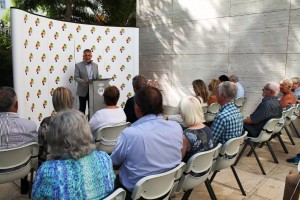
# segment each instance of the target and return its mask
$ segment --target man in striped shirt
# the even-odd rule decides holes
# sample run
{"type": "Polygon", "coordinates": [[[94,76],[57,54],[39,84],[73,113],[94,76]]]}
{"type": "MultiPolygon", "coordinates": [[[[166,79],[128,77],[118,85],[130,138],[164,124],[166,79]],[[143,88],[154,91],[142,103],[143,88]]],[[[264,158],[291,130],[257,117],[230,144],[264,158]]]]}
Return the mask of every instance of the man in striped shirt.
{"type": "MultiPolygon", "coordinates": [[[[16,94],[13,88],[9,87],[1,87],[0,90],[0,149],[9,149],[19,147],[31,142],[37,142],[38,135],[37,134],[37,128],[34,122],[29,120],[20,118],[17,113],[18,109],[18,103],[16,94]]],[[[26,175],[21,181],[21,193],[24,194],[28,192],[29,186],[26,175]]]]}
{"type": "Polygon", "coordinates": [[[244,120],[244,130],[248,131],[248,136],[255,137],[257,137],[260,133],[264,126],[268,121],[269,120],[273,118],[280,118],[282,115],[282,108],[277,98],[277,96],[279,92],[279,86],[277,83],[273,82],[268,82],[264,87],[262,90],[262,94],[263,98],[262,101],[251,115],[244,120]]]}
{"type": "Polygon", "coordinates": [[[217,98],[218,102],[221,106],[220,112],[218,114],[215,118],[211,128],[213,133],[214,141],[216,144],[218,143],[225,144],[229,139],[241,136],[243,132],[243,118],[240,112],[236,107],[233,102],[233,100],[236,96],[237,91],[237,87],[235,83],[227,81],[220,83],[217,94],[217,98]]]}

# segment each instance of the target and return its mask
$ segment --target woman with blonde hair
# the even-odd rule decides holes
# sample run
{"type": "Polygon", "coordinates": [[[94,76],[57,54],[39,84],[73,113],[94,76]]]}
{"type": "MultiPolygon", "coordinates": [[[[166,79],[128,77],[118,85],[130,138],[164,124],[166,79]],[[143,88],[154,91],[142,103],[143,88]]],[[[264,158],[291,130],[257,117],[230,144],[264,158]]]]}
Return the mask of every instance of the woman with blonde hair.
{"type": "Polygon", "coordinates": [[[50,155],[52,159],[44,162],[38,170],[35,177],[32,193],[34,199],[103,199],[114,191],[114,181],[115,177],[111,160],[107,153],[96,150],[95,145],[91,143],[92,139],[92,135],[86,118],[80,111],[70,109],[60,112],[51,119],[47,136],[47,140],[51,150],[50,155]]]}
{"type": "Polygon", "coordinates": [[[196,97],[200,102],[202,105],[207,103],[209,93],[208,95],[208,92],[207,87],[203,80],[199,79],[192,81],[193,88],[196,95],[196,97]]]}
{"type": "Polygon", "coordinates": [[[204,116],[200,102],[196,97],[188,96],[181,99],[179,106],[180,106],[180,113],[183,120],[185,124],[188,128],[184,130],[183,135],[183,142],[182,157],[184,162],[187,162],[190,157],[199,152],[207,151],[214,148],[215,144],[214,144],[212,132],[209,127],[203,124],[204,120],[204,116]]]}
{"type": "MultiPolygon", "coordinates": [[[[52,101],[55,112],[59,112],[66,109],[72,109],[73,107],[73,99],[72,93],[70,89],[65,87],[59,87],[54,90],[52,97],[52,101]]],[[[39,153],[39,165],[47,159],[47,155],[48,153],[46,136],[48,127],[52,116],[50,116],[43,119],[38,130],[39,153]]]]}
{"type": "Polygon", "coordinates": [[[296,99],[292,91],[291,91],[293,84],[292,80],[290,79],[284,79],[280,81],[280,91],[283,95],[279,102],[282,108],[289,108],[287,107],[294,105],[292,104],[296,104],[296,99]]]}
{"type": "Polygon", "coordinates": [[[211,103],[216,103],[217,101],[217,96],[218,86],[220,83],[220,81],[215,79],[212,79],[208,86],[208,90],[210,91],[210,94],[208,98],[208,105],[213,104],[211,103]]]}

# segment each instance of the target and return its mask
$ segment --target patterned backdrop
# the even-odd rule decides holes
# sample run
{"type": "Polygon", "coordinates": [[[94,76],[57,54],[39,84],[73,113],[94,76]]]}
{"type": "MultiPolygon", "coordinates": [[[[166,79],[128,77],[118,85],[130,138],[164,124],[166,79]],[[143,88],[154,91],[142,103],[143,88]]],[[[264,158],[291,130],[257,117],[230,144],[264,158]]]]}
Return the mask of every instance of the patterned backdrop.
{"type": "Polygon", "coordinates": [[[14,87],[17,93],[19,102],[19,116],[30,119],[38,123],[45,117],[54,114],[52,102],[52,94],[55,89],[60,86],[69,87],[72,91],[75,100],[75,108],[78,104],[78,99],[76,95],[76,84],[74,80],[74,73],[75,63],[82,61],[83,50],[88,48],[92,50],[93,54],[93,62],[97,63],[99,68],[99,78],[112,78],[109,84],[117,86],[120,90],[120,97],[118,105],[123,107],[126,101],[133,94],[132,83],[132,78],[138,73],[139,61],[138,46],[139,34],[137,28],[117,27],[108,27],[71,23],[55,20],[32,14],[15,8],[11,9],[12,29],[13,60],[14,82],[14,87]]]}

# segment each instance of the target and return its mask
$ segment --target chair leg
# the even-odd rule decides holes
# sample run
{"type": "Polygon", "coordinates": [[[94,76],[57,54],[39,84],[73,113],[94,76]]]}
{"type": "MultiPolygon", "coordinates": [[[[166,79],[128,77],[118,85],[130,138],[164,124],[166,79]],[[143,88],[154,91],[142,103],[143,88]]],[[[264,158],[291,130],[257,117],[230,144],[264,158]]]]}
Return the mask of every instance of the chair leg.
{"type": "Polygon", "coordinates": [[[294,129],[298,137],[300,138],[300,135],[293,122],[292,120],[291,122],[292,126],[294,129]]]}
{"type": "Polygon", "coordinates": [[[251,141],[250,142],[251,149],[253,153],[254,154],[256,159],[263,174],[263,175],[267,175],[266,174],[260,161],[255,150],[253,145],[251,141]]]}
{"type": "MultiPolygon", "coordinates": [[[[247,156],[248,157],[250,157],[252,155],[252,148],[251,148],[248,153],[247,156]]],[[[259,143],[255,143],[253,144],[250,140],[251,145],[252,143],[254,148],[253,149],[255,149],[258,144],[259,143]]]]}
{"type": "Polygon", "coordinates": [[[287,128],[288,127],[284,127],[285,130],[293,146],[294,144],[295,146],[295,143],[290,133],[287,128]]]}
{"type": "Polygon", "coordinates": [[[31,193],[32,189],[33,181],[34,170],[32,169],[31,168],[31,173],[29,187],[28,197],[31,198],[31,193]]]}
{"type": "Polygon", "coordinates": [[[240,159],[246,148],[249,143],[249,139],[248,138],[245,142],[245,143],[242,150],[241,151],[238,156],[234,164],[234,166],[236,166],[240,159]]]}
{"type": "Polygon", "coordinates": [[[219,171],[215,170],[217,171],[214,171],[212,176],[210,180],[210,183],[212,183],[216,175],[219,171]]]}
{"type": "Polygon", "coordinates": [[[266,143],[272,156],[275,163],[279,163],[277,158],[274,152],[272,147],[269,142],[270,141],[266,141],[266,143]]]}
{"type": "Polygon", "coordinates": [[[212,200],[217,200],[216,196],[212,187],[209,179],[208,178],[205,180],[205,184],[210,196],[212,200]]]}
{"type": "Polygon", "coordinates": [[[243,187],[237,174],[233,165],[232,164],[231,168],[234,175],[238,184],[241,191],[244,196],[246,196],[246,194],[243,187]]]}
{"type": "Polygon", "coordinates": [[[194,189],[190,189],[186,191],[185,191],[183,196],[181,200],[188,200],[189,197],[193,190],[194,189]]]}
{"type": "Polygon", "coordinates": [[[288,151],[280,135],[281,134],[276,134],[277,137],[282,147],[286,154],[288,154],[288,151]]]}

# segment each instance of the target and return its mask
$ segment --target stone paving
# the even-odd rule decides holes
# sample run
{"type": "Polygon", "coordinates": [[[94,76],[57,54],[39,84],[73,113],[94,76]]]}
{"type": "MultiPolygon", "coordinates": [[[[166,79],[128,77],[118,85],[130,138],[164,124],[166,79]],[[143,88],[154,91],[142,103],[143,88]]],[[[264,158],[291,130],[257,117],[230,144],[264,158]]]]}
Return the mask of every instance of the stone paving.
{"type": "MultiPolygon", "coordinates": [[[[296,168],[298,166],[285,162],[286,158],[291,157],[300,152],[300,138],[294,137],[296,145],[292,145],[284,131],[282,137],[288,149],[289,154],[285,154],[281,147],[280,143],[275,138],[271,143],[273,147],[276,155],[279,161],[279,164],[275,164],[266,146],[256,149],[267,175],[262,174],[254,156],[248,157],[244,154],[236,167],[236,169],[247,195],[248,196],[243,196],[239,189],[233,174],[230,168],[223,170],[217,174],[212,184],[214,190],[218,200],[268,200],[280,200],[283,196],[285,177],[292,168],[296,168]]],[[[28,200],[27,195],[20,195],[20,181],[16,181],[14,182],[0,185],[0,200],[28,200]]],[[[203,184],[194,189],[189,199],[192,200],[205,199],[203,200],[210,199],[209,195],[204,184],[203,184]]],[[[180,193],[171,198],[175,200],[180,200],[183,194],[180,193]]],[[[300,126],[299,119],[295,127],[299,128],[300,126]]]]}

